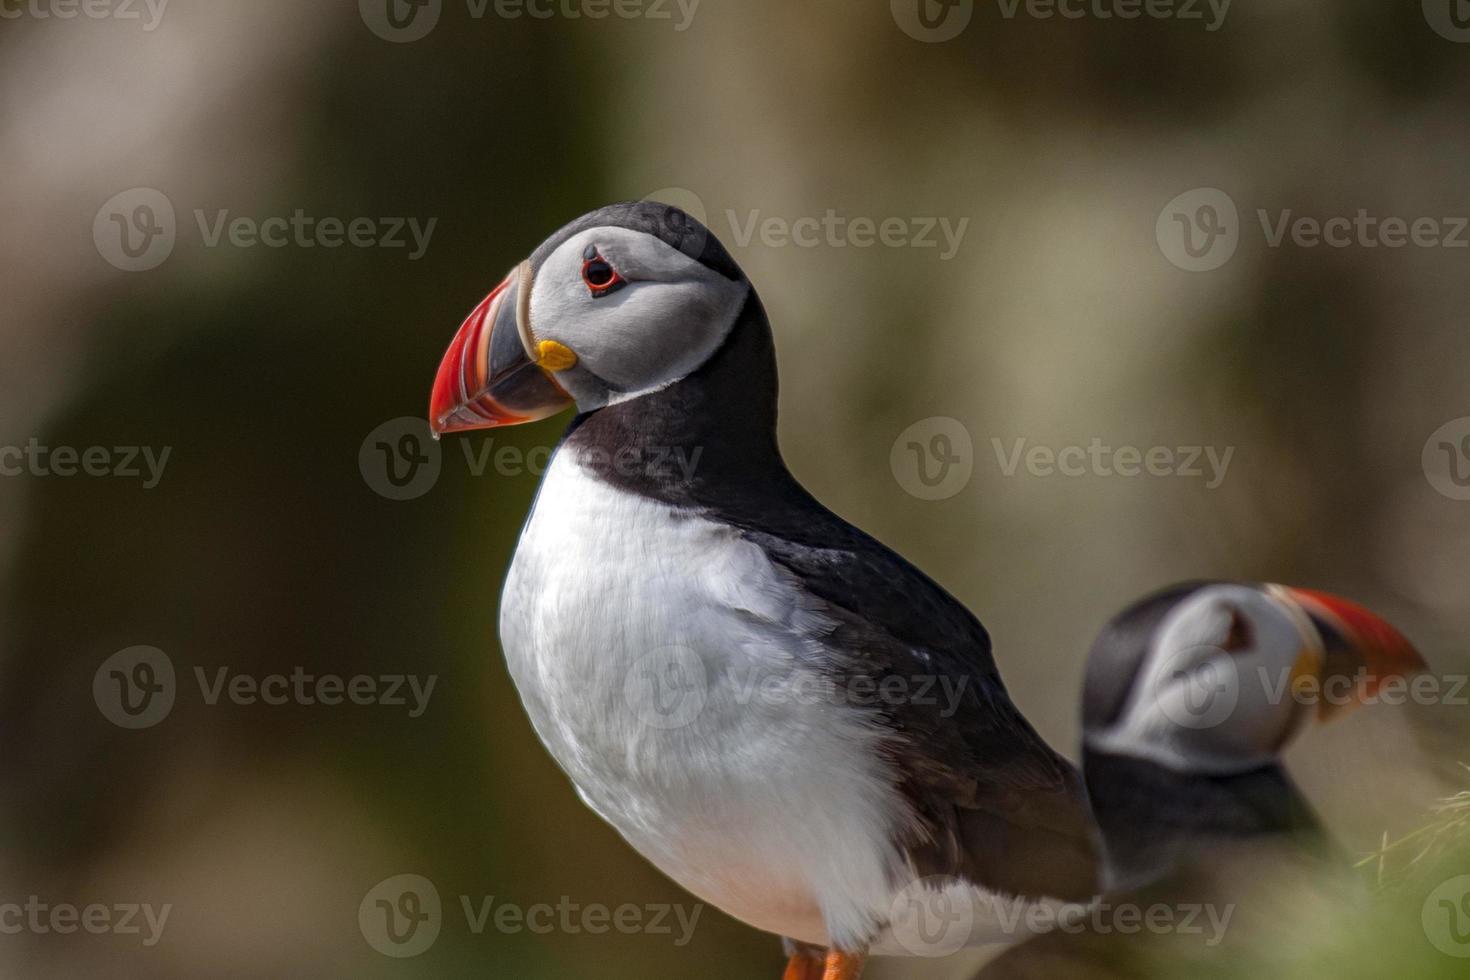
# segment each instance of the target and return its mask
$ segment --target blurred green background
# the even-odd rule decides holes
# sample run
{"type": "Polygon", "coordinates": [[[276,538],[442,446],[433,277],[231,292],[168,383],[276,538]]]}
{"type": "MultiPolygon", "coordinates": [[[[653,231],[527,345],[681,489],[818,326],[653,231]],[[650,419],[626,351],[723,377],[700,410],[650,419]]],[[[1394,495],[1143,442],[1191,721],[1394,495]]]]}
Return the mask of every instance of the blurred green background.
{"type": "MultiPolygon", "coordinates": [[[[158,20],[76,16],[0,0],[0,446],[145,446],[172,452],[156,488],[125,477],[0,477],[0,901],[172,903],[162,942],[123,936],[0,934],[0,975],[20,977],[776,977],[778,943],[706,908],[687,946],[666,935],[471,932],[457,897],[520,904],[694,904],[585,809],[533,736],[505,672],[495,634],[499,587],[538,478],[512,465],[476,474],[463,453],[552,446],[567,419],[442,444],[438,481],[410,501],[379,494],[370,432],[423,411],[439,356],[466,313],[561,223],[606,202],[654,195],[701,210],[759,288],[773,322],[782,366],[782,439],[790,466],[818,497],[935,576],[983,618],[1014,697],[1052,743],[1072,754],[1082,658],[1097,628],[1133,598],[1181,577],[1237,577],[1327,588],[1365,601],[1404,628],[1443,675],[1467,670],[1470,504],[1439,491],[1423,457],[1432,433],[1470,414],[1470,250],[1270,245],[1255,215],[1445,217],[1470,214],[1470,53],[1413,1],[1237,3],[1216,31],[1198,20],[1034,17],[983,1],[953,40],[919,40],[901,0],[718,0],[644,8],[642,17],[510,17],[445,0],[434,28],[416,41],[385,27],[388,0],[171,0],[158,20]],[[206,672],[438,675],[430,707],[206,704],[192,678],[206,672]],[[995,445],[1086,446],[1095,437],[1111,445],[1233,448],[1226,479],[1003,474],[995,445]],[[195,218],[292,216],[435,220],[428,248],[209,245],[195,218]],[[443,931],[427,954],[401,961],[377,954],[358,929],[358,904],[378,882],[403,872],[428,876],[446,904],[443,931]],[[112,653],[142,643],[165,651],[179,673],[178,701],[165,721],[136,732],[110,724],[92,697],[93,674],[112,653]],[[819,218],[969,220],[959,249],[737,241],[751,220],[819,218]],[[1194,188],[1220,188],[1239,206],[1237,254],[1210,273],[1179,269],[1155,236],[1164,206],[1194,188]],[[918,500],[889,465],[900,432],[936,415],[959,420],[973,441],[973,478],[948,500],[918,500]],[[176,211],[177,243],[157,269],[128,273],[108,260],[106,202],[135,187],[161,191],[176,211]]],[[[1469,787],[1466,707],[1378,707],[1311,734],[1292,752],[1292,769],[1347,849],[1360,854],[1429,822],[1434,801],[1469,787]]],[[[1376,950],[1403,976],[1456,976],[1466,963],[1437,951],[1418,928],[1420,902],[1444,877],[1470,872],[1464,853],[1401,883],[1376,950]]],[[[877,964],[878,977],[964,977],[978,958],[877,964]]],[[[1359,929],[1312,938],[1341,949],[1359,929]]]]}

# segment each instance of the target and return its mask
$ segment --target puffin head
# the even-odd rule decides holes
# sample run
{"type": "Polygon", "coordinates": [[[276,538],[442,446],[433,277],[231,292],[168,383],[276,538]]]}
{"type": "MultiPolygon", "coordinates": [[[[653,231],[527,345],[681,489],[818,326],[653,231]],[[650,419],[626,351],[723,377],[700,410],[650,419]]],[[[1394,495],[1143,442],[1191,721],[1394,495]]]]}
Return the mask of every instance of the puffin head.
{"type": "Polygon", "coordinates": [[[646,201],[611,205],[583,216],[552,235],[502,281],[460,327],[441,363],[432,392],[429,420],[435,434],[511,425],[549,417],[574,403],[581,412],[589,412],[668,387],[700,368],[724,343],[751,295],[751,285],[726,250],[703,225],[675,207],[646,201]]]}
{"type": "Polygon", "coordinates": [[[1112,621],[1093,647],[1089,660],[1084,696],[1084,745],[1090,750],[1145,760],[1178,772],[1213,776],[1236,774],[1271,765],[1308,718],[1326,719],[1372,699],[1383,684],[1419,672],[1427,665],[1395,628],[1361,606],[1328,594],[1274,585],[1210,583],[1182,587],[1140,602],[1112,621]]]}

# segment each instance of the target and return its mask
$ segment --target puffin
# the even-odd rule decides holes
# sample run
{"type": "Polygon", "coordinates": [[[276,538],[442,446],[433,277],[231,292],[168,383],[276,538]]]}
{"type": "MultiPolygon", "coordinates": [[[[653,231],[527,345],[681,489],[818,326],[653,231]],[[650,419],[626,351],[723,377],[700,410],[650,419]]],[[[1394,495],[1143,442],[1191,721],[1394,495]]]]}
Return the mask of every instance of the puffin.
{"type": "Polygon", "coordinates": [[[516,547],[500,600],[499,635],[508,669],[534,730],[586,803],[652,864],[698,898],[784,941],[787,980],[856,980],[869,956],[926,954],[917,893],[961,896],[982,912],[966,942],[1012,942],[1018,938],[995,911],[1086,900],[1098,890],[1100,863],[1085,790],[1076,769],[1040,737],[1007,694],[984,626],[964,605],[902,557],[824,507],[791,474],[777,445],[777,362],[770,322],[753,285],[713,233],[678,208],[645,200],[602,207],[567,224],[536,248],[469,314],[443,356],[431,393],[429,422],[436,436],[535,421],[574,407],[576,412],[553,454],[516,547]]]}
{"type": "Polygon", "coordinates": [[[1292,932],[1315,926],[1312,914],[1339,922],[1366,893],[1316,813],[1286,772],[1281,752],[1311,724],[1334,719],[1377,699],[1385,686],[1421,672],[1427,665],[1402,633],[1359,604],[1324,592],[1276,585],[1197,581],[1169,588],[1133,604],[1104,627],[1087,657],[1082,708],[1082,771],[1097,825],[1103,862],[1103,908],[1162,909],[1176,922],[1191,909],[1200,910],[1192,927],[1167,934],[1102,928],[1055,929],[999,955],[978,973],[981,980],[1176,976],[1220,965],[1222,954],[1245,958],[1235,966],[1278,972],[1283,963],[1249,961],[1264,952],[1298,947],[1292,932]],[[1223,917],[1210,936],[1205,915],[1223,917]]]}

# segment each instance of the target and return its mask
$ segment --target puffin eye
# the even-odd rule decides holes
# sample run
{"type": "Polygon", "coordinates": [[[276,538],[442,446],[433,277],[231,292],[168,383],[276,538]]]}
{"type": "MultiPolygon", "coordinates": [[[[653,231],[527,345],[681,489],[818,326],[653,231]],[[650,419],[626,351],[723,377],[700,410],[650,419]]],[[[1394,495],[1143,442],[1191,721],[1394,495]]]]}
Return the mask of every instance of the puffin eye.
{"type": "Polygon", "coordinates": [[[626,284],[622,276],[600,255],[595,246],[589,246],[584,255],[584,264],[582,268],[582,278],[591,291],[594,298],[605,296],[626,284]]]}
{"type": "Polygon", "coordinates": [[[1254,631],[1253,626],[1240,610],[1231,608],[1231,621],[1227,637],[1223,647],[1226,652],[1233,654],[1238,654],[1250,649],[1254,644],[1254,631]]]}

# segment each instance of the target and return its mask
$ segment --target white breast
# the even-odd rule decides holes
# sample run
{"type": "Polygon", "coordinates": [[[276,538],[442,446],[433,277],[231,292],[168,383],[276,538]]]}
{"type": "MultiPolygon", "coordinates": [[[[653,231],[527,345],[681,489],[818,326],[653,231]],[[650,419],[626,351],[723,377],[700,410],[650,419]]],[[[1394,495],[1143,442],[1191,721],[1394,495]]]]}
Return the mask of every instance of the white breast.
{"type": "Polygon", "coordinates": [[[824,654],[815,647],[796,659],[818,616],[756,546],[705,518],[615,488],[589,474],[563,449],[550,468],[517,550],[505,589],[499,628],[510,671],[540,737],[588,803],[649,860],[696,895],[758,928],[816,944],[866,941],[890,915],[896,896],[891,882],[911,877],[892,841],[907,813],[877,746],[883,734],[859,709],[839,703],[809,665],[824,654]]]}

